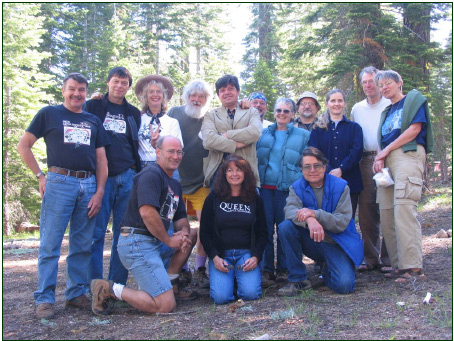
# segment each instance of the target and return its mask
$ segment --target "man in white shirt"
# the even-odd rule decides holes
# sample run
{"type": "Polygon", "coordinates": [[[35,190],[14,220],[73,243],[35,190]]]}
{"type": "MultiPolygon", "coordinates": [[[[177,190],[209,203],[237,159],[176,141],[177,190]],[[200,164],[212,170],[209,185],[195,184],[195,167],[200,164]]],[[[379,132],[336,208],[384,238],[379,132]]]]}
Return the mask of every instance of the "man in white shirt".
{"type": "Polygon", "coordinates": [[[377,132],[381,114],[386,107],[391,104],[390,100],[382,97],[379,89],[374,82],[374,78],[378,71],[375,67],[370,66],[363,69],[359,76],[364,92],[367,97],[362,101],[355,104],[352,109],[351,116],[351,120],[359,124],[363,131],[364,147],[363,156],[360,166],[364,189],[360,194],[358,211],[359,217],[359,223],[362,234],[364,248],[365,264],[360,265],[358,271],[368,271],[381,268],[383,272],[392,270],[384,241],[380,242],[380,221],[379,208],[376,202],[376,186],[372,177],[374,174],[372,168],[373,162],[378,149],[377,132]]]}

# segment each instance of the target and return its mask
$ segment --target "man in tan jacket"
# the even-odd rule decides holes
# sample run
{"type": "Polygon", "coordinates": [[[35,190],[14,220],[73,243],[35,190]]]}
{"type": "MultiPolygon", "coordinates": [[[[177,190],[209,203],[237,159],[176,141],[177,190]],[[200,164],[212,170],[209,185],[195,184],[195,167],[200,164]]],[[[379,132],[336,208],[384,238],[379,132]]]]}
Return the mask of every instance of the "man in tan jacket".
{"type": "Polygon", "coordinates": [[[203,146],[209,151],[209,155],[204,160],[204,176],[205,174],[204,186],[210,187],[217,171],[224,158],[231,154],[240,155],[249,162],[253,170],[257,180],[257,186],[260,185],[257,166],[256,145],[262,131],[262,124],[259,113],[255,108],[243,109],[238,105],[238,101],[240,89],[237,77],[230,75],[225,75],[217,80],[216,85],[216,92],[223,106],[213,109],[205,115],[201,130],[203,139],[203,146]]]}

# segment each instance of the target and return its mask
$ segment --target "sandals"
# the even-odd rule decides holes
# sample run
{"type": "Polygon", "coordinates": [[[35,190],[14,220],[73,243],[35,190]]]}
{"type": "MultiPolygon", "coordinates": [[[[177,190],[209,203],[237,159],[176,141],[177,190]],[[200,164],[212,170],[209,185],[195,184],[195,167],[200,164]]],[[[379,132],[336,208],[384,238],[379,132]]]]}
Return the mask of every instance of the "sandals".
{"type": "Polygon", "coordinates": [[[380,272],[385,273],[389,273],[395,271],[395,270],[396,269],[391,266],[383,266],[380,268],[380,272]]]}
{"type": "Polygon", "coordinates": [[[357,270],[360,272],[371,271],[377,270],[382,268],[380,264],[362,264],[360,265],[359,265],[357,270]]]}
{"type": "Polygon", "coordinates": [[[395,279],[396,284],[397,283],[406,283],[410,281],[419,280],[424,280],[428,277],[423,273],[422,269],[418,271],[410,270],[399,270],[397,269],[391,272],[385,273],[384,277],[390,279],[395,279]]]}
{"type": "Polygon", "coordinates": [[[402,274],[394,281],[397,283],[406,283],[412,281],[410,282],[417,280],[424,280],[428,277],[426,277],[421,268],[421,270],[417,271],[410,270],[406,271],[402,274]]]}

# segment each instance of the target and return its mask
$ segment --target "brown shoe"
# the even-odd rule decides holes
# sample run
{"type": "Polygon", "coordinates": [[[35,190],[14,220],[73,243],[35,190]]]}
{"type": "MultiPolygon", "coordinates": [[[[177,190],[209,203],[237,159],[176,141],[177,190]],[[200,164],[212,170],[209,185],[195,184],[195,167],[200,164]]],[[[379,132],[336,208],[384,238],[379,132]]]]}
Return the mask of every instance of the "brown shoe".
{"type": "Polygon", "coordinates": [[[264,271],[262,274],[261,279],[261,285],[263,288],[267,288],[271,286],[276,284],[276,278],[273,272],[264,271]]]}
{"type": "Polygon", "coordinates": [[[276,282],[287,282],[288,278],[288,271],[284,269],[279,269],[281,270],[277,270],[276,275],[276,282]]]}
{"type": "Polygon", "coordinates": [[[109,314],[114,305],[116,300],[117,300],[113,290],[113,286],[114,282],[101,279],[95,279],[90,282],[90,287],[92,295],[92,302],[91,308],[94,314],[99,315],[105,315],[109,314]]]}
{"type": "Polygon", "coordinates": [[[83,295],[79,296],[70,300],[67,300],[65,304],[65,308],[76,308],[84,310],[91,310],[91,302],[87,296],[86,295],[83,295]]]}
{"type": "Polygon", "coordinates": [[[187,301],[192,300],[198,297],[198,295],[197,291],[191,289],[188,285],[182,284],[180,282],[178,278],[175,279],[171,281],[171,283],[173,285],[173,289],[175,297],[178,300],[187,301]]]}
{"type": "Polygon", "coordinates": [[[53,306],[51,303],[42,303],[38,305],[37,305],[35,313],[37,318],[40,319],[51,319],[55,316],[53,306]]]}

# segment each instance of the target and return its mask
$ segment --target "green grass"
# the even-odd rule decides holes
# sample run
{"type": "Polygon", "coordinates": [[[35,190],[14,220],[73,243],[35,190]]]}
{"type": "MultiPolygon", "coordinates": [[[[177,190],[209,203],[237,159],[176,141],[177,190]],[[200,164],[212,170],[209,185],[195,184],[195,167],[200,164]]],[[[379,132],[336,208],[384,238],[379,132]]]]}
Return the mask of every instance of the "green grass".
{"type": "Polygon", "coordinates": [[[39,238],[40,234],[39,231],[32,231],[34,232],[29,232],[15,233],[9,236],[5,235],[3,235],[3,241],[6,241],[14,239],[15,240],[20,239],[39,238]]]}

